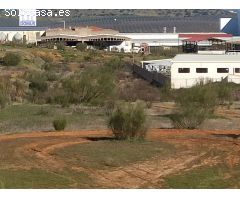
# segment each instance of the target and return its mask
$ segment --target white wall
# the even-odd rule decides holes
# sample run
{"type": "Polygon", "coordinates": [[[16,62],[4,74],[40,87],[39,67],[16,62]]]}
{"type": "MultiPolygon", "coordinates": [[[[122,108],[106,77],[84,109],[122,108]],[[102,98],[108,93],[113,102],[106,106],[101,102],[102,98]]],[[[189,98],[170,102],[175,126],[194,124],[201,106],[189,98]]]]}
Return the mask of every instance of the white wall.
{"type": "Polygon", "coordinates": [[[178,39],[178,34],[176,33],[120,33],[117,35],[127,37],[132,39],[133,40],[154,40],[171,39],[178,39]]]}
{"type": "Polygon", "coordinates": [[[150,46],[178,46],[182,45],[182,41],[180,40],[179,39],[179,35],[176,33],[119,33],[118,36],[126,37],[130,38],[131,43],[134,43],[135,46],[139,46],[143,43],[147,43],[150,46]]]}
{"type": "Polygon", "coordinates": [[[114,51],[112,50],[117,49],[118,52],[121,52],[122,48],[123,49],[125,53],[130,53],[132,48],[132,44],[131,41],[123,41],[120,45],[116,45],[110,46],[110,51],[114,51]]]}
{"type": "Polygon", "coordinates": [[[181,88],[185,88],[190,87],[194,85],[198,82],[203,79],[206,81],[210,79],[213,81],[220,81],[225,78],[229,75],[235,75],[234,78],[228,80],[238,83],[240,79],[240,73],[236,73],[234,72],[234,68],[240,68],[240,62],[236,63],[223,63],[225,62],[217,63],[186,63],[182,62],[180,63],[173,63],[171,67],[171,87],[175,89],[181,88]],[[178,73],[178,68],[190,68],[190,73],[178,73]],[[196,73],[196,68],[208,68],[208,73],[196,73]],[[229,73],[217,73],[217,68],[229,68],[229,73]]]}

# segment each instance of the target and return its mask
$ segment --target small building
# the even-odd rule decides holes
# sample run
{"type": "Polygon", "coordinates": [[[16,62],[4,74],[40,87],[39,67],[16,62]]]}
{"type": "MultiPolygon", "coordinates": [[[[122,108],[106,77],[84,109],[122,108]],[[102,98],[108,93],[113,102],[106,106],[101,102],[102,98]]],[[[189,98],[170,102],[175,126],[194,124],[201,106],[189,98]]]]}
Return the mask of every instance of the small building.
{"type": "Polygon", "coordinates": [[[175,89],[192,87],[201,81],[204,82],[211,81],[215,82],[225,80],[237,83],[240,83],[240,55],[230,55],[226,54],[222,55],[212,55],[190,54],[179,54],[172,59],[171,64],[172,62],[171,69],[171,88],[175,89]]]}

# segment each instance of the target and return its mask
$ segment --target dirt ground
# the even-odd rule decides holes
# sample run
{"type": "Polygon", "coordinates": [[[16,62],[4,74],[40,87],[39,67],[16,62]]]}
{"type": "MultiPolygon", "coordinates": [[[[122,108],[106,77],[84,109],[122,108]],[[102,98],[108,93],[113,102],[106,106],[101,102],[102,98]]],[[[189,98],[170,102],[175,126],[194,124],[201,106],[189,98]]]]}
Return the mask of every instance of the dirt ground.
{"type": "MultiPolygon", "coordinates": [[[[224,130],[220,131],[212,130],[185,130],[163,129],[151,129],[147,135],[147,140],[166,142],[172,144],[176,147],[177,151],[172,155],[161,159],[157,156],[140,162],[130,164],[125,166],[115,167],[108,170],[99,169],[95,170],[78,165],[70,165],[55,152],[70,146],[86,143],[96,142],[88,139],[92,137],[111,137],[111,133],[107,130],[64,132],[38,132],[22,134],[18,134],[0,135],[0,169],[10,169],[12,170],[37,168],[52,171],[60,170],[66,167],[77,173],[84,172],[88,174],[95,182],[97,188],[160,188],[164,187],[164,178],[172,174],[176,174],[180,172],[187,171],[202,166],[212,166],[218,163],[224,162],[231,167],[240,164],[240,158],[240,131],[236,130],[224,130]],[[217,150],[221,151],[222,155],[215,153],[217,150]]],[[[69,186],[75,188],[76,184],[69,186]]]]}

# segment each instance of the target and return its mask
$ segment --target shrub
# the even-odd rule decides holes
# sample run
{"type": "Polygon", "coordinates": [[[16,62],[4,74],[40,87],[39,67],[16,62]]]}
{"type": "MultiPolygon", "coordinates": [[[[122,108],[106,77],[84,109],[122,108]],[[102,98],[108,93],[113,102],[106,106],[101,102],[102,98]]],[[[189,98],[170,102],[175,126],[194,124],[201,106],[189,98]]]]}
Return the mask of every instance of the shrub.
{"type": "Polygon", "coordinates": [[[153,86],[144,80],[139,79],[131,80],[133,79],[128,80],[127,78],[123,78],[121,81],[120,79],[117,90],[119,99],[121,99],[127,101],[134,101],[141,100],[151,102],[160,100],[159,89],[153,86]]]}
{"type": "Polygon", "coordinates": [[[65,97],[67,94],[69,101],[69,103],[79,104],[80,103],[103,104],[105,100],[107,100],[113,96],[115,86],[114,81],[114,74],[111,73],[102,68],[89,68],[81,72],[79,72],[74,74],[63,80],[62,85],[63,89],[65,93],[65,97]]]}
{"type": "Polygon", "coordinates": [[[193,129],[200,125],[200,124],[214,112],[215,108],[218,104],[218,94],[216,89],[215,91],[213,85],[208,85],[208,86],[200,84],[197,85],[192,87],[193,88],[183,89],[181,90],[175,100],[179,109],[179,113],[178,113],[171,118],[176,129],[177,128],[182,128],[193,129]]]}
{"type": "Polygon", "coordinates": [[[218,98],[218,92],[213,85],[202,85],[200,84],[193,87],[186,89],[182,89],[176,99],[177,104],[183,109],[185,109],[192,106],[192,107],[203,108],[208,112],[213,113],[213,112],[215,108],[218,104],[219,103],[218,98]]]}
{"type": "Polygon", "coordinates": [[[9,102],[10,104],[11,99],[12,85],[10,81],[7,77],[0,77],[0,107],[1,109],[5,107],[9,102]]]}
{"type": "Polygon", "coordinates": [[[56,55],[49,51],[37,50],[33,50],[32,52],[34,56],[39,57],[47,63],[51,63],[55,60],[56,56],[56,55]]]}
{"type": "Polygon", "coordinates": [[[63,42],[58,42],[56,45],[57,49],[59,50],[63,50],[64,51],[66,47],[66,44],[63,42]]]}
{"type": "Polygon", "coordinates": [[[36,47],[36,44],[34,43],[29,43],[25,46],[28,48],[32,48],[36,47]]]}
{"type": "Polygon", "coordinates": [[[215,89],[217,92],[219,104],[221,104],[221,105],[227,102],[230,104],[232,103],[233,99],[233,93],[234,95],[235,87],[238,85],[234,83],[229,83],[225,81],[220,81],[222,82],[214,83],[209,83],[213,85],[214,85],[215,89]]]}
{"type": "Polygon", "coordinates": [[[30,91],[28,98],[29,97],[31,102],[38,103],[45,103],[46,101],[45,94],[48,90],[48,85],[47,78],[46,74],[39,72],[31,72],[28,74],[27,75],[26,79],[29,83],[29,87],[30,91]]]}
{"type": "Polygon", "coordinates": [[[70,99],[67,95],[63,94],[57,94],[54,98],[54,102],[61,105],[63,107],[68,107],[70,103],[70,99]]]}
{"type": "Polygon", "coordinates": [[[172,121],[175,128],[182,129],[194,129],[200,125],[201,125],[203,121],[207,118],[207,114],[204,109],[196,108],[188,108],[183,111],[183,112],[172,115],[170,118],[172,121]]]}
{"type": "Polygon", "coordinates": [[[14,92],[12,93],[12,97],[15,101],[19,101],[21,102],[26,96],[28,87],[25,81],[24,81],[20,79],[15,79],[15,80],[12,85],[14,86],[14,92]]]}
{"type": "Polygon", "coordinates": [[[119,57],[115,57],[110,60],[107,62],[105,64],[106,67],[111,68],[109,69],[113,71],[121,69],[124,67],[124,63],[121,57],[117,56],[119,57]]]}
{"type": "Polygon", "coordinates": [[[83,57],[84,61],[91,61],[92,59],[92,58],[89,54],[87,55],[86,55],[83,57]]]}
{"type": "Polygon", "coordinates": [[[153,47],[151,48],[151,52],[153,55],[157,55],[167,57],[172,57],[177,56],[175,55],[181,53],[181,49],[177,47],[172,47],[168,49],[167,49],[163,47],[153,47]]]}
{"type": "Polygon", "coordinates": [[[8,54],[7,52],[3,58],[3,61],[4,65],[9,66],[14,66],[18,65],[21,61],[21,56],[19,54],[8,52],[8,54]]]}
{"type": "Polygon", "coordinates": [[[47,83],[44,79],[34,79],[36,80],[32,80],[29,85],[29,88],[34,91],[34,90],[37,91],[43,92],[46,91],[48,86],[47,83]]]}
{"type": "Polygon", "coordinates": [[[108,126],[112,131],[116,138],[116,139],[120,140],[131,139],[131,140],[136,139],[144,139],[147,131],[146,120],[146,115],[143,107],[139,102],[135,105],[130,104],[119,106],[110,114],[108,122],[108,126]]]}
{"type": "Polygon", "coordinates": [[[38,115],[45,116],[49,114],[49,110],[48,109],[43,107],[42,105],[39,110],[40,111],[37,111],[36,115],[38,115]]]}
{"type": "Polygon", "coordinates": [[[0,107],[1,109],[5,107],[9,102],[9,98],[5,95],[6,94],[0,93],[0,107]]]}
{"type": "Polygon", "coordinates": [[[105,114],[108,116],[110,116],[114,109],[115,108],[116,100],[117,99],[113,98],[109,100],[106,102],[104,109],[105,107],[105,114]]]}
{"type": "Polygon", "coordinates": [[[87,44],[85,43],[78,43],[76,46],[77,49],[81,51],[85,51],[87,48],[87,44]]]}
{"type": "Polygon", "coordinates": [[[67,122],[65,118],[58,118],[53,121],[53,126],[56,131],[60,131],[64,130],[67,124],[67,122]]]}
{"type": "Polygon", "coordinates": [[[46,80],[51,82],[59,80],[58,79],[58,75],[55,73],[51,71],[50,72],[46,72],[42,74],[45,76],[46,76],[46,80]]]}

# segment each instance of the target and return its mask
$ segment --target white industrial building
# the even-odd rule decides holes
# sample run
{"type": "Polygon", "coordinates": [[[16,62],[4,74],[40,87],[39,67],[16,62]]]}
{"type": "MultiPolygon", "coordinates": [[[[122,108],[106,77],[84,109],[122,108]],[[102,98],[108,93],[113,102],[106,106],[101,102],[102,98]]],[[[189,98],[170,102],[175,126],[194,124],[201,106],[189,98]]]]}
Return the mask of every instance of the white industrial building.
{"type": "Polygon", "coordinates": [[[175,89],[182,88],[186,88],[191,87],[201,81],[205,81],[205,82],[210,80],[214,82],[223,80],[224,78],[230,82],[240,83],[240,55],[210,55],[188,54],[180,54],[173,58],[171,62],[172,62],[171,69],[171,87],[175,89]]]}
{"type": "Polygon", "coordinates": [[[46,30],[46,28],[40,27],[0,27],[0,43],[10,42],[15,41],[26,41],[26,43],[36,43],[38,39],[46,30]]]}
{"type": "Polygon", "coordinates": [[[181,41],[179,39],[179,35],[176,33],[121,33],[118,35],[125,37],[130,38],[132,43],[134,43],[134,46],[139,46],[143,43],[147,43],[150,46],[172,46],[170,47],[182,45],[181,41]]]}
{"type": "MultiPolygon", "coordinates": [[[[218,82],[224,80],[235,83],[240,84],[240,54],[214,54],[180,54],[171,59],[156,60],[142,61],[140,66],[147,71],[154,73],[158,73],[166,77],[170,78],[171,82],[171,89],[187,88],[191,87],[201,82],[205,83],[209,81],[218,82]]],[[[156,81],[161,81],[160,79],[156,81]]]]}
{"type": "Polygon", "coordinates": [[[123,52],[123,51],[127,53],[132,51],[137,53],[141,51],[142,46],[148,46],[150,49],[150,53],[152,47],[162,47],[168,49],[171,47],[179,47],[186,43],[187,42],[196,42],[200,47],[203,46],[212,46],[212,42],[207,39],[217,39],[228,40],[232,38],[232,35],[230,34],[223,33],[219,32],[215,33],[216,32],[202,33],[178,33],[174,32],[176,33],[122,33],[116,34],[121,37],[129,38],[129,40],[124,41],[119,45],[110,46],[110,51],[115,50],[113,51],[123,52]]]}

